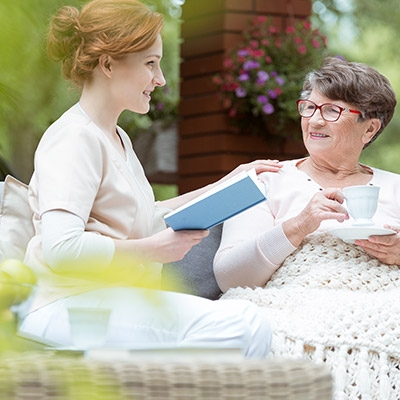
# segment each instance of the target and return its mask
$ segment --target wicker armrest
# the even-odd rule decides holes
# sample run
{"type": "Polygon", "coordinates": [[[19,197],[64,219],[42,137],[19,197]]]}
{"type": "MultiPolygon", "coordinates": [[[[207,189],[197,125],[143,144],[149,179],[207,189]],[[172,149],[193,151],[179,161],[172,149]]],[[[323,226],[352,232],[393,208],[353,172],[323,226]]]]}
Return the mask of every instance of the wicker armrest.
{"type": "Polygon", "coordinates": [[[209,363],[188,361],[163,363],[159,362],[136,362],[132,360],[104,361],[75,356],[65,356],[48,352],[3,354],[0,360],[0,397],[9,400],[79,400],[88,399],[92,400],[159,399],[188,399],[192,400],[201,399],[242,399],[319,400],[332,399],[332,381],[329,371],[325,366],[302,360],[255,361],[245,360],[238,362],[209,363]]]}

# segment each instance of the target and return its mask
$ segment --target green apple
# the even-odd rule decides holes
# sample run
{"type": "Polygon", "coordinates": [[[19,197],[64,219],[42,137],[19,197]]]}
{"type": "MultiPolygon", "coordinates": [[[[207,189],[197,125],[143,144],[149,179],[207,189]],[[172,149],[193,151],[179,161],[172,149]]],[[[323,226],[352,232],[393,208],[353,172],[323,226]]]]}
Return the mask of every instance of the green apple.
{"type": "MultiPolygon", "coordinates": [[[[15,294],[13,301],[13,305],[17,305],[21,303],[27,299],[30,295],[32,291],[33,287],[37,282],[36,274],[27,266],[19,260],[15,259],[6,259],[0,263],[0,272],[6,273],[11,277],[11,281],[14,282],[14,286],[10,283],[8,285],[8,290],[10,293],[14,289],[15,294]],[[13,286],[12,290],[11,288],[13,286]]],[[[2,289],[7,292],[6,288],[2,289]]]]}
{"type": "Polygon", "coordinates": [[[17,287],[13,281],[11,276],[6,272],[0,270],[0,311],[7,309],[14,304],[17,297],[17,287]]]}
{"type": "Polygon", "coordinates": [[[14,323],[15,319],[15,317],[11,310],[7,309],[8,310],[0,310],[0,325],[3,324],[10,324],[14,323]]]}
{"type": "Polygon", "coordinates": [[[0,264],[0,271],[4,271],[9,274],[14,282],[27,284],[34,285],[38,282],[35,273],[31,269],[18,259],[4,259],[0,264]]]}

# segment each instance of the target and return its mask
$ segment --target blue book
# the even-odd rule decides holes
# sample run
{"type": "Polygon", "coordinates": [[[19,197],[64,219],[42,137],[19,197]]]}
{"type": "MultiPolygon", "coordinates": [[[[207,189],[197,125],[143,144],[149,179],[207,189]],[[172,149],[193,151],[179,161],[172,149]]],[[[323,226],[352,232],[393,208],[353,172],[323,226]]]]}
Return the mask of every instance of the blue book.
{"type": "Polygon", "coordinates": [[[205,230],[217,225],[255,205],[267,199],[266,198],[264,187],[258,179],[255,170],[253,169],[249,171],[244,171],[238,174],[209,191],[188,202],[184,205],[169,213],[164,217],[167,225],[176,231],[185,229],[196,230],[205,230]]]}

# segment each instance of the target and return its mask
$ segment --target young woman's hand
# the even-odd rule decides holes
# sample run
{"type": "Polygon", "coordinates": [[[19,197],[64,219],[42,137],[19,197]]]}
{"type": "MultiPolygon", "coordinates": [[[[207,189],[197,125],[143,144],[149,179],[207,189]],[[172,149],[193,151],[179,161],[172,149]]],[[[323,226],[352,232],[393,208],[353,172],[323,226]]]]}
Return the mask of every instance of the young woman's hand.
{"type": "Polygon", "coordinates": [[[246,164],[242,164],[237,167],[229,173],[217,181],[201,188],[192,191],[181,195],[177,197],[161,201],[160,204],[162,206],[173,210],[202,194],[212,189],[219,184],[229,179],[234,176],[243,171],[247,171],[253,168],[255,168],[257,174],[264,172],[278,172],[282,168],[283,164],[277,160],[256,160],[246,164]]]}
{"type": "Polygon", "coordinates": [[[174,231],[172,228],[168,228],[150,237],[154,242],[153,248],[151,251],[151,258],[155,261],[166,263],[181,260],[191,248],[199,243],[204,237],[208,236],[209,232],[208,230],[188,230],[174,231]]]}
{"type": "Polygon", "coordinates": [[[264,172],[279,172],[283,165],[279,160],[261,159],[263,160],[255,160],[249,163],[243,164],[240,165],[233,170],[218,181],[218,182],[222,182],[226,180],[243,171],[247,171],[253,168],[255,169],[257,174],[264,172]]]}
{"type": "Polygon", "coordinates": [[[165,263],[181,260],[192,247],[200,242],[205,237],[209,234],[209,230],[189,230],[175,231],[170,228],[168,228],[148,237],[140,239],[122,240],[115,241],[116,248],[118,255],[126,256],[143,261],[165,263]]]}

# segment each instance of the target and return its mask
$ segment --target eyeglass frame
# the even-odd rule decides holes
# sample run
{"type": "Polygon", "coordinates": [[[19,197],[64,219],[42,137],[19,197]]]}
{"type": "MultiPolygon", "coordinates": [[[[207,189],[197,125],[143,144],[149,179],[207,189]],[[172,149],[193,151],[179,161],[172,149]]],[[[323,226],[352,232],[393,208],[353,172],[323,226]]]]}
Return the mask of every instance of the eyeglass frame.
{"type": "Polygon", "coordinates": [[[361,111],[348,108],[342,107],[336,104],[330,103],[324,103],[320,105],[318,105],[312,101],[308,99],[300,99],[296,100],[297,110],[299,114],[302,118],[311,118],[315,113],[317,109],[320,110],[320,114],[324,121],[329,122],[337,122],[344,111],[360,115],[364,115],[361,111]],[[334,120],[326,120],[324,116],[323,117],[322,107],[328,105],[338,107],[340,111],[337,118],[334,120]],[[307,116],[303,116],[300,114],[299,107],[299,103],[306,101],[312,103],[315,107],[311,115],[307,116]]]}

